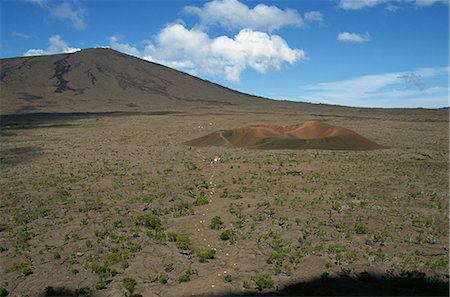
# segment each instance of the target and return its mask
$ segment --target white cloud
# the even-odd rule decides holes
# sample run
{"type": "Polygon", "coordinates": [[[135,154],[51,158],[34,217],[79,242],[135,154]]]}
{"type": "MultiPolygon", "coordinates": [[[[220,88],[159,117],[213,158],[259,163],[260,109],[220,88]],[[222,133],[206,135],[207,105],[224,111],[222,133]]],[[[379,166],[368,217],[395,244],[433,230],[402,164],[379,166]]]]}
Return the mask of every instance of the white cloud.
{"type": "Polygon", "coordinates": [[[315,22],[322,23],[324,19],[323,14],[317,11],[316,11],[305,12],[304,17],[305,21],[311,23],[315,22]]]}
{"type": "Polygon", "coordinates": [[[109,39],[110,47],[116,50],[127,54],[139,57],[141,54],[137,48],[130,45],[126,43],[121,43],[119,42],[119,38],[115,36],[111,36],[109,39]]]}
{"type": "Polygon", "coordinates": [[[359,10],[372,7],[378,6],[378,5],[387,3],[386,10],[393,11],[397,10],[398,6],[391,4],[394,3],[411,3],[418,7],[424,7],[431,6],[437,3],[449,4],[449,0],[339,0],[338,8],[346,10],[359,10]]]}
{"type": "Polygon", "coordinates": [[[408,72],[396,72],[371,75],[367,75],[348,80],[322,83],[304,86],[301,94],[301,98],[308,99],[314,102],[324,102],[334,104],[357,106],[411,107],[424,106],[441,107],[448,106],[448,88],[438,85],[430,86],[426,86],[426,79],[448,78],[449,67],[441,67],[439,68],[421,68],[408,72]],[[416,80],[420,77],[420,81],[416,80]]]}
{"type": "Polygon", "coordinates": [[[420,7],[424,7],[431,6],[437,3],[449,4],[449,0],[415,0],[414,2],[415,6],[420,7]]]}
{"type": "Polygon", "coordinates": [[[383,3],[387,2],[389,0],[340,0],[338,7],[343,9],[346,10],[358,10],[376,6],[383,3]]]}
{"type": "Polygon", "coordinates": [[[385,8],[387,10],[391,12],[396,12],[399,8],[399,7],[390,3],[388,3],[385,8]]]}
{"type": "Polygon", "coordinates": [[[54,35],[49,38],[49,47],[46,49],[31,49],[24,53],[24,56],[28,56],[45,55],[63,53],[70,53],[75,52],[80,50],[79,48],[75,48],[69,47],[67,43],[64,40],[63,41],[59,35],[54,35]]]}
{"type": "Polygon", "coordinates": [[[71,25],[73,27],[80,30],[86,28],[85,16],[86,18],[86,9],[82,6],[80,2],[76,0],[71,2],[66,1],[62,3],[59,3],[46,0],[28,0],[28,2],[32,3],[39,6],[47,11],[54,17],[60,20],[64,21],[68,21],[71,25]]]}
{"type": "Polygon", "coordinates": [[[24,39],[29,39],[32,37],[28,35],[23,33],[14,31],[14,32],[11,33],[12,36],[17,37],[24,39]]]}
{"type": "Polygon", "coordinates": [[[257,4],[254,8],[250,8],[237,0],[214,0],[204,4],[202,8],[195,6],[186,6],[183,10],[185,13],[197,15],[200,19],[203,26],[218,24],[219,25],[229,29],[238,29],[249,28],[255,30],[272,32],[286,26],[301,26],[305,24],[301,16],[295,9],[287,9],[283,10],[275,6],[270,6],[263,4],[257,4]]]}
{"type": "Polygon", "coordinates": [[[337,39],[338,40],[342,42],[365,43],[364,42],[370,41],[370,35],[367,31],[365,34],[360,34],[347,32],[343,32],[338,34],[337,39]]]}
{"type": "Polygon", "coordinates": [[[287,64],[291,65],[306,58],[304,50],[290,48],[284,39],[277,35],[273,35],[248,29],[244,29],[232,38],[223,35],[212,39],[204,32],[194,28],[189,30],[183,24],[170,24],[160,31],[154,43],[148,44],[142,52],[129,45],[120,43],[115,39],[110,39],[112,49],[124,51],[147,60],[157,62],[195,75],[202,74],[221,76],[232,82],[239,82],[241,73],[249,67],[261,73],[266,73],[270,71],[279,71],[287,64]]]}

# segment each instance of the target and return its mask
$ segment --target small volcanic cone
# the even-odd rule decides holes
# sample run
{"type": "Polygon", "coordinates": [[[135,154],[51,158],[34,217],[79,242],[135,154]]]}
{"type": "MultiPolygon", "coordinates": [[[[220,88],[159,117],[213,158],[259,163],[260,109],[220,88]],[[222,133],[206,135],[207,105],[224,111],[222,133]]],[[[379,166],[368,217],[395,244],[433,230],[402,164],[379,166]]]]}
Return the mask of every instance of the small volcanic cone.
{"type": "Polygon", "coordinates": [[[314,149],[337,150],[372,150],[385,148],[348,129],[334,126],[318,121],[308,121],[302,124],[288,126],[272,125],[258,125],[230,130],[223,130],[217,131],[202,137],[185,142],[184,145],[201,147],[208,146],[222,146],[236,148],[275,149],[314,149]]]}

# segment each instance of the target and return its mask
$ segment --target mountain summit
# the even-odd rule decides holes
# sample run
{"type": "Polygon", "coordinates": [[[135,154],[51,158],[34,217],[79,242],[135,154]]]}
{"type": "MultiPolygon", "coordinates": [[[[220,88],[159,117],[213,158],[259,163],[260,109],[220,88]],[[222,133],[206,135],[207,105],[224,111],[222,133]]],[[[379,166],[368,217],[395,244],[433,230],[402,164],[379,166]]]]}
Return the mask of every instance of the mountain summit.
{"type": "Polygon", "coordinates": [[[165,66],[147,61],[109,49],[97,48],[83,50],[76,53],[2,59],[0,61],[1,99],[1,113],[68,112],[146,111],[166,109],[175,110],[213,106],[248,106],[263,103],[268,100],[240,93],[165,66]]]}

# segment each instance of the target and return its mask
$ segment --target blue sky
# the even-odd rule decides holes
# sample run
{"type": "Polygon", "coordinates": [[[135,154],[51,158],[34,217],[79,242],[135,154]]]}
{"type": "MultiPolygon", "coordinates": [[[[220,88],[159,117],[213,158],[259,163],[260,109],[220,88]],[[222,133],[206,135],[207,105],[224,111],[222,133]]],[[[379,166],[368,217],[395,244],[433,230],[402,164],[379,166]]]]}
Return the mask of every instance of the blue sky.
{"type": "Polygon", "coordinates": [[[240,91],[271,98],[366,107],[422,107],[431,108],[448,106],[449,60],[449,0],[394,0],[278,1],[249,1],[227,0],[199,1],[53,1],[45,0],[11,1],[1,1],[1,33],[0,54],[2,58],[29,55],[40,55],[74,51],[92,47],[108,47],[152,61],[167,65],[240,91]]]}

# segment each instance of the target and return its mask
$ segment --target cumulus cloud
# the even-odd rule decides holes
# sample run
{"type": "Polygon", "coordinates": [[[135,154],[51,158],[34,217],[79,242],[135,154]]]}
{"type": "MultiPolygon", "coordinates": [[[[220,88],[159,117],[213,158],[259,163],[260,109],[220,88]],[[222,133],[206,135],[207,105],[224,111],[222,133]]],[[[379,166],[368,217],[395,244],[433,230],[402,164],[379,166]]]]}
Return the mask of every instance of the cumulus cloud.
{"type": "Polygon", "coordinates": [[[75,1],[71,2],[66,1],[62,3],[59,3],[46,0],[28,0],[28,2],[32,3],[39,6],[50,13],[54,17],[59,20],[69,22],[71,26],[75,28],[80,30],[86,28],[85,16],[86,18],[86,10],[79,1],[75,1]]]}
{"type": "Polygon", "coordinates": [[[263,4],[257,4],[254,8],[250,8],[237,0],[216,0],[205,3],[202,7],[192,6],[186,6],[183,10],[184,13],[196,15],[199,17],[203,26],[214,25],[218,25],[230,29],[238,29],[249,28],[255,30],[271,32],[286,26],[303,26],[304,22],[300,14],[295,9],[287,9],[283,10],[275,6],[270,6],[263,4]]]}
{"type": "Polygon", "coordinates": [[[301,96],[315,102],[325,102],[329,103],[359,106],[383,106],[402,107],[409,106],[413,107],[422,106],[431,106],[440,107],[448,105],[448,88],[437,85],[426,87],[423,81],[425,79],[435,80],[437,78],[448,78],[449,67],[439,67],[437,68],[421,68],[408,72],[396,72],[366,75],[347,80],[322,83],[304,86],[301,96]]]}
{"type": "Polygon", "coordinates": [[[144,49],[139,49],[135,46],[120,41],[117,37],[113,36],[109,39],[110,45],[113,49],[151,61],[159,63],[196,75],[209,75],[222,77],[232,82],[239,82],[242,72],[249,68],[261,73],[281,70],[286,66],[306,59],[306,54],[302,49],[291,48],[283,38],[278,35],[272,34],[272,32],[286,26],[304,26],[310,23],[318,23],[323,22],[324,16],[318,11],[307,11],[303,16],[294,9],[281,9],[275,6],[259,4],[251,8],[237,0],[214,0],[199,6],[187,6],[183,8],[184,13],[199,16],[200,22],[191,29],[187,28],[184,22],[179,20],[175,23],[169,24],[158,33],[153,41],[146,40],[144,49]],[[213,37],[209,36],[206,30],[211,25],[221,26],[230,30],[236,30],[236,35],[232,36],[225,35],[213,37]]]}
{"type": "Polygon", "coordinates": [[[285,40],[279,36],[244,28],[232,38],[225,36],[211,38],[204,32],[195,28],[187,29],[183,24],[169,24],[157,36],[155,42],[149,44],[141,51],[127,44],[120,43],[115,39],[110,39],[112,49],[124,51],[147,60],[157,62],[195,75],[204,74],[222,76],[232,82],[239,82],[241,73],[249,67],[261,73],[266,73],[270,71],[279,71],[286,65],[291,65],[306,58],[306,54],[303,50],[289,47],[285,40]]]}
{"type": "Polygon", "coordinates": [[[372,7],[378,6],[378,5],[387,3],[386,9],[390,11],[395,11],[398,7],[392,4],[392,2],[397,3],[403,2],[404,3],[411,3],[418,7],[424,7],[431,6],[437,3],[449,4],[449,0],[395,0],[397,1],[389,0],[339,0],[338,8],[346,10],[359,10],[372,7]]]}
{"type": "Polygon", "coordinates": [[[24,56],[30,56],[45,55],[63,53],[70,53],[75,52],[80,50],[79,48],[75,48],[69,47],[67,43],[63,40],[61,38],[59,35],[54,35],[49,38],[49,47],[46,49],[29,49],[26,53],[25,51],[24,56]]]}
{"type": "Polygon", "coordinates": [[[365,43],[364,42],[370,41],[370,35],[367,31],[365,34],[360,34],[347,32],[343,32],[338,34],[337,39],[338,40],[342,42],[365,43]]]}

